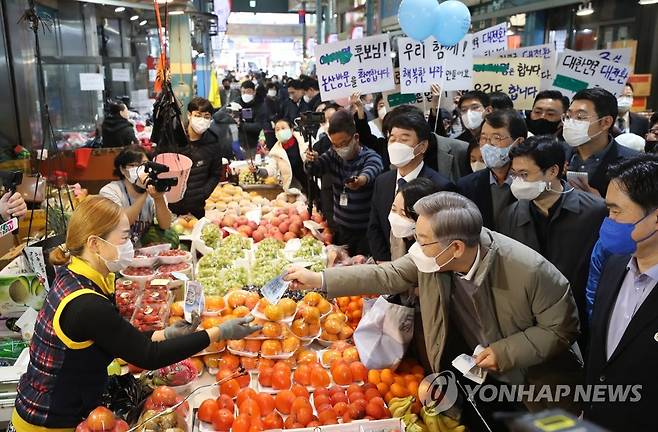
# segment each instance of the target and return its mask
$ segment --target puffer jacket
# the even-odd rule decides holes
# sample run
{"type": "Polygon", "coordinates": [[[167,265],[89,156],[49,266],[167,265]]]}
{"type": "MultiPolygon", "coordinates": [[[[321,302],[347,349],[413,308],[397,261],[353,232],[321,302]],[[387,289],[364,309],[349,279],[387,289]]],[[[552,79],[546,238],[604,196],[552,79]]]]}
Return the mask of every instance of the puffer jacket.
{"type": "Polygon", "coordinates": [[[104,120],[102,126],[102,136],[103,140],[102,147],[106,148],[115,147],[125,147],[138,142],[138,141],[135,135],[133,125],[126,119],[118,115],[108,115],[104,120]]]}

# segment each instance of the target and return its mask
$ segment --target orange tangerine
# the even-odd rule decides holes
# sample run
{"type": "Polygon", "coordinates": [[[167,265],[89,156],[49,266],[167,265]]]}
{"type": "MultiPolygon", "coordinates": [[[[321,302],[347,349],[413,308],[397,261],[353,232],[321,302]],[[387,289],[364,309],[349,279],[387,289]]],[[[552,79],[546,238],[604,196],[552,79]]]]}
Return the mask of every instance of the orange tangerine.
{"type": "Polygon", "coordinates": [[[380,374],[378,370],[373,369],[368,371],[368,382],[372,384],[377,385],[382,382],[381,381],[380,374]]]}
{"type": "Polygon", "coordinates": [[[384,395],[389,391],[389,387],[386,383],[382,382],[381,381],[378,385],[377,383],[377,388],[380,393],[380,394],[384,395]]]}
{"type": "Polygon", "coordinates": [[[393,373],[390,369],[382,369],[380,373],[381,381],[389,386],[395,382],[395,377],[393,373]]]}
{"type": "Polygon", "coordinates": [[[405,397],[409,396],[409,392],[407,388],[407,387],[396,382],[390,386],[390,392],[396,397],[404,398],[405,397]]]}

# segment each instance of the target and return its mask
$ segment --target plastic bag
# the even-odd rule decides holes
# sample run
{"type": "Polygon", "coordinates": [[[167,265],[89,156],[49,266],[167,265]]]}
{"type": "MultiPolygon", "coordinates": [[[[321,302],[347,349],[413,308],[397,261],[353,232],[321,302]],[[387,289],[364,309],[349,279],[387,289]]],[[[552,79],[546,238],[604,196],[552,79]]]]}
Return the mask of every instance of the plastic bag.
{"type": "Polygon", "coordinates": [[[192,362],[188,359],[182,361],[166,367],[148,373],[147,376],[148,382],[150,387],[165,386],[179,386],[187,384],[197,377],[197,371],[192,362]]]}

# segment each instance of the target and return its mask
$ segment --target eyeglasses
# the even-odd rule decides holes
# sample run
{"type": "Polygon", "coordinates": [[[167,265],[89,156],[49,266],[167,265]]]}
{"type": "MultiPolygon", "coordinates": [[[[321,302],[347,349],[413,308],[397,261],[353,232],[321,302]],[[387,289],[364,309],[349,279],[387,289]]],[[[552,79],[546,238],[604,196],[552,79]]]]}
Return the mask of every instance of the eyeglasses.
{"type": "Polygon", "coordinates": [[[580,121],[590,121],[591,117],[588,113],[582,112],[578,112],[573,116],[569,114],[566,114],[562,115],[562,119],[563,123],[564,121],[574,119],[580,121]]]}
{"type": "Polygon", "coordinates": [[[485,136],[481,135],[479,140],[479,144],[488,144],[499,145],[503,143],[503,141],[504,141],[511,138],[511,136],[503,136],[496,134],[495,134],[490,137],[485,136]]]}
{"type": "Polygon", "coordinates": [[[419,246],[423,247],[432,245],[440,243],[438,242],[440,241],[436,241],[428,243],[422,243],[420,242],[415,229],[414,227],[413,231],[413,235],[414,239],[419,245],[419,246]]]}

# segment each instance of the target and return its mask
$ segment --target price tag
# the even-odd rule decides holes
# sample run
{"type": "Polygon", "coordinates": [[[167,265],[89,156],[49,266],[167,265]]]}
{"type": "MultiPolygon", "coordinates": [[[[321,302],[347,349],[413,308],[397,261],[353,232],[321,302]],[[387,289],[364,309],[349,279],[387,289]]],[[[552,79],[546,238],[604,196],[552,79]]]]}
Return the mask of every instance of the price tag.
{"type": "Polygon", "coordinates": [[[192,322],[192,313],[197,313],[200,317],[205,307],[205,303],[203,287],[200,283],[193,281],[187,281],[185,285],[184,315],[185,320],[190,323],[192,322]]]}
{"type": "Polygon", "coordinates": [[[49,290],[49,282],[47,276],[45,261],[43,253],[43,248],[36,246],[29,246],[24,249],[24,254],[27,258],[28,263],[26,263],[30,270],[36,274],[40,281],[43,285],[47,293],[49,290]]]}
{"type": "Polygon", "coordinates": [[[287,289],[290,283],[283,280],[283,277],[288,273],[285,273],[270,281],[265,285],[261,289],[261,293],[265,299],[266,299],[272,304],[278,303],[287,289]]]}
{"type": "Polygon", "coordinates": [[[14,217],[5,222],[1,225],[0,226],[0,237],[4,237],[6,235],[11,233],[18,228],[18,219],[14,217]]]}

